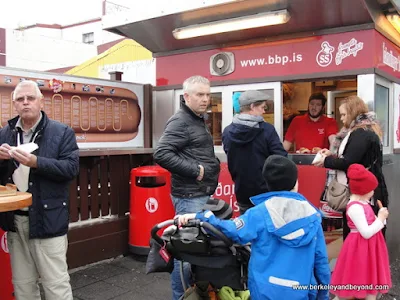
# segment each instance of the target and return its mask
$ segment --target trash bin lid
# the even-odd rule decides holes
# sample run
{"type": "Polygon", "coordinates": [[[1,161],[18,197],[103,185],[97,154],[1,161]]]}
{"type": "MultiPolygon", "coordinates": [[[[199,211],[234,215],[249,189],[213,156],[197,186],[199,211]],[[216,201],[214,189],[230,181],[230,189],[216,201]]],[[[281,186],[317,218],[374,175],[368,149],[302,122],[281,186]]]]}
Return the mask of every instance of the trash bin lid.
{"type": "Polygon", "coordinates": [[[169,171],[157,165],[153,165],[149,166],[143,166],[135,168],[131,170],[131,175],[138,176],[158,176],[163,175],[165,176],[169,174],[169,171]]]}

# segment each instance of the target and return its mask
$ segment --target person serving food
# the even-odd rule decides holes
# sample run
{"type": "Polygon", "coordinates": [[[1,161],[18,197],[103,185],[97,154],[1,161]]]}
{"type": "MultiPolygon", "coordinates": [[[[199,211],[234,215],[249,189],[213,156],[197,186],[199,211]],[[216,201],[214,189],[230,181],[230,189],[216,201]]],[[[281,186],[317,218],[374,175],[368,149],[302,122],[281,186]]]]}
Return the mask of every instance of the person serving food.
{"type": "Polygon", "coordinates": [[[294,151],[298,153],[317,153],[322,149],[329,148],[331,142],[334,141],[336,133],[339,131],[335,120],[324,115],[324,111],[326,103],[326,97],[321,93],[316,93],[309,96],[308,113],[304,115],[295,117],[291,123],[285,136],[283,146],[286,151],[290,150],[294,143],[294,151]]]}

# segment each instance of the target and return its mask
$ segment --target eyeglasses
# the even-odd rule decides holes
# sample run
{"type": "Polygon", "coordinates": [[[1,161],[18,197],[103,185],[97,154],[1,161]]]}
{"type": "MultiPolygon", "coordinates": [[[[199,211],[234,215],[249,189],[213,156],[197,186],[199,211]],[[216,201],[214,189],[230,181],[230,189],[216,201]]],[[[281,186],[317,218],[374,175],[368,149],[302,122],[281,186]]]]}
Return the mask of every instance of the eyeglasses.
{"type": "Polygon", "coordinates": [[[15,102],[22,103],[26,100],[29,102],[32,102],[38,99],[36,98],[38,97],[29,95],[27,96],[22,96],[15,99],[14,100],[15,102]]]}

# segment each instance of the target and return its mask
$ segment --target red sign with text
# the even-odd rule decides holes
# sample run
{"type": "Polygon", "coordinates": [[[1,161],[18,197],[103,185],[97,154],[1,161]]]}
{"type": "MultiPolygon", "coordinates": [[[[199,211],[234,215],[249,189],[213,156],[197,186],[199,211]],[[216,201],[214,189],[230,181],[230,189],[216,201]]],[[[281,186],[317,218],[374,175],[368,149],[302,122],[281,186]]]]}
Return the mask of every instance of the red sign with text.
{"type": "Polygon", "coordinates": [[[182,84],[185,79],[195,74],[204,76],[212,81],[233,80],[307,74],[342,71],[356,69],[371,68],[375,66],[375,49],[374,44],[375,30],[366,30],[344,33],[310,37],[258,44],[210,50],[160,57],[158,57],[156,66],[157,86],[173,85],[182,84]],[[213,75],[216,68],[223,68],[224,63],[230,66],[222,76],[213,75]],[[223,54],[218,56],[219,52],[223,54]]]}
{"type": "Polygon", "coordinates": [[[14,292],[12,281],[12,273],[11,268],[10,257],[7,244],[7,233],[0,229],[0,267],[1,265],[0,272],[0,300],[14,300],[13,292],[14,292]]]}
{"type": "MultiPolygon", "coordinates": [[[[320,209],[325,217],[336,218],[342,216],[334,212],[329,212],[320,199],[325,187],[327,172],[326,174],[326,169],[307,165],[298,165],[298,170],[299,192],[301,194],[318,209],[320,209]]],[[[213,196],[216,198],[221,199],[230,204],[234,212],[234,217],[239,216],[239,208],[237,204],[234,189],[235,187],[228,169],[227,162],[220,163],[221,168],[218,186],[213,196]]]]}
{"type": "Polygon", "coordinates": [[[6,66],[6,29],[2,28],[0,28],[0,66],[6,66]]]}
{"type": "Polygon", "coordinates": [[[230,204],[232,208],[234,213],[234,217],[238,216],[239,214],[239,208],[236,201],[236,198],[234,189],[235,187],[230,174],[227,163],[225,162],[224,162],[220,164],[220,171],[217,189],[216,190],[214,194],[214,198],[221,199],[230,204]]]}
{"type": "Polygon", "coordinates": [[[376,64],[375,62],[377,68],[384,71],[389,74],[396,77],[400,77],[400,48],[396,46],[391,42],[379,33],[375,31],[375,54],[376,64]]]}

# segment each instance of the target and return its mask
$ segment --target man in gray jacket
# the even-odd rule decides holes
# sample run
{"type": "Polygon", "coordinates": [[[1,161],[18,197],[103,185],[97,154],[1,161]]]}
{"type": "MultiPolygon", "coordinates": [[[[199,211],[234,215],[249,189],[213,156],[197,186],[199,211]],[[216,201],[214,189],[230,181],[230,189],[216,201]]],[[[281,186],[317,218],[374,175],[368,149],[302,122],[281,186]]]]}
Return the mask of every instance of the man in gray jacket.
{"type": "MultiPolygon", "coordinates": [[[[199,76],[194,76],[185,80],[183,84],[184,99],[178,112],[167,121],[165,130],[157,146],[154,156],[155,160],[158,164],[172,173],[172,199],[175,209],[176,214],[194,213],[201,210],[209,198],[214,193],[217,186],[220,169],[220,164],[214,153],[213,139],[204,120],[204,115],[210,102],[210,84],[207,78],[199,76]]],[[[184,291],[180,279],[179,264],[175,262],[172,280],[173,300],[178,300],[182,295],[184,291]]],[[[186,281],[188,279],[188,264],[185,268],[186,281]]]]}

